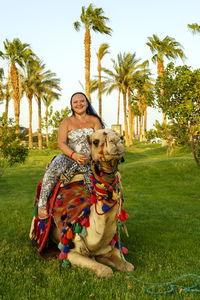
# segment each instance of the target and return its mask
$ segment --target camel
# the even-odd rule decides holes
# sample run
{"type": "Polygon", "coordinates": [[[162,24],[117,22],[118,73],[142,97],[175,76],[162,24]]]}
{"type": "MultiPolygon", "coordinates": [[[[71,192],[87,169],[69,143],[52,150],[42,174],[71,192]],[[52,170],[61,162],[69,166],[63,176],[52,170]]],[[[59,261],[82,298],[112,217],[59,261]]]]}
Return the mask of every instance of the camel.
{"type": "MultiPolygon", "coordinates": [[[[91,183],[92,181],[92,197],[90,194],[89,214],[81,216],[78,223],[67,224],[71,227],[64,227],[60,230],[55,226],[51,230],[50,236],[51,240],[55,242],[61,250],[60,259],[69,260],[71,264],[94,271],[98,277],[105,277],[110,276],[114,273],[111,267],[115,268],[119,271],[125,271],[121,258],[119,249],[115,247],[117,240],[116,227],[117,218],[124,222],[128,214],[123,210],[122,195],[120,191],[120,181],[118,169],[119,162],[123,157],[125,150],[120,136],[110,129],[101,129],[92,134],[88,139],[91,146],[92,168],[91,183]],[[84,235],[82,230],[81,232],[77,231],[79,227],[84,229],[84,235]],[[71,247],[67,243],[67,238],[70,239],[71,247]],[[81,223],[83,226],[79,226],[81,223]],[[66,251],[63,249],[69,249],[66,251]]],[[[129,272],[134,270],[133,265],[124,259],[125,266],[129,272]]],[[[77,184],[77,180],[81,180],[82,175],[78,174],[72,180],[72,184],[77,184]]],[[[33,230],[31,229],[30,238],[33,230]]],[[[75,221],[77,222],[78,218],[75,221]]]]}

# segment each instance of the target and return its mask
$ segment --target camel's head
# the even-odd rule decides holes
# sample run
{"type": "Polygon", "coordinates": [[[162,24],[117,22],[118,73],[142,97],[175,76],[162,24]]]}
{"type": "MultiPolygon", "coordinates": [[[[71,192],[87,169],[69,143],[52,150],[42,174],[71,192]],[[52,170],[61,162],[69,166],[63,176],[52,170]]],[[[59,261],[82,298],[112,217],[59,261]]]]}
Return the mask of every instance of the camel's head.
{"type": "Polygon", "coordinates": [[[114,132],[113,130],[109,129],[100,129],[92,134],[89,138],[89,142],[91,146],[91,151],[92,159],[95,161],[99,161],[99,162],[103,161],[105,162],[118,161],[122,158],[125,153],[125,151],[122,140],[121,136],[114,132]]]}

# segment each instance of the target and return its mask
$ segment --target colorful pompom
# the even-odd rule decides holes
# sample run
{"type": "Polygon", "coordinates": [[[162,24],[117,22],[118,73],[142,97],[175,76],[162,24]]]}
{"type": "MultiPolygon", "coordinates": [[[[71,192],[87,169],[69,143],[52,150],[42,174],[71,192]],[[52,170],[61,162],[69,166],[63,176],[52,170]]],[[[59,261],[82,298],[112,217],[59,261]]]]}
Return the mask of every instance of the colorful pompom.
{"type": "Polygon", "coordinates": [[[68,245],[69,244],[69,240],[67,238],[63,237],[61,240],[63,245],[68,245]]]}
{"type": "Polygon", "coordinates": [[[73,241],[71,239],[69,242],[68,248],[69,246],[69,249],[71,249],[75,248],[75,245],[73,241]]]}
{"type": "Polygon", "coordinates": [[[69,239],[69,240],[73,238],[73,233],[71,228],[69,228],[66,235],[67,239],[69,239]]]}
{"type": "Polygon", "coordinates": [[[123,254],[127,254],[128,253],[128,249],[126,247],[122,247],[121,250],[123,254]]]}
{"type": "Polygon", "coordinates": [[[65,259],[62,264],[63,267],[71,267],[71,264],[68,258],[67,260],[65,259]]]}
{"type": "Polygon", "coordinates": [[[110,246],[114,246],[116,242],[114,239],[115,238],[113,238],[110,243],[110,246]]]}
{"type": "Polygon", "coordinates": [[[64,252],[62,253],[68,253],[69,251],[69,247],[66,245],[64,246],[62,251],[64,252]]]}
{"type": "Polygon", "coordinates": [[[91,203],[93,204],[97,203],[97,200],[96,195],[92,195],[90,199],[91,203]]]}
{"type": "Polygon", "coordinates": [[[45,225],[45,221],[46,220],[42,219],[41,218],[40,223],[39,229],[42,231],[44,231],[45,225]]]}
{"type": "Polygon", "coordinates": [[[84,225],[81,232],[81,236],[85,237],[87,235],[85,226],[84,225]]]}
{"type": "Polygon", "coordinates": [[[64,246],[61,242],[59,242],[58,247],[59,250],[62,250],[64,246]]]}
{"type": "Polygon", "coordinates": [[[82,229],[82,225],[81,227],[78,223],[76,223],[74,229],[74,233],[80,233],[82,229]]]}
{"type": "Polygon", "coordinates": [[[110,208],[108,205],[104,204],[103,203],[102,210],[103,212],[107,212],[111,209],[110,208]]]}
{"type": "Polygon", "coordinates": [[[59,256],[60,259],[63,260],[67,257],[67,253],[64,253],[62,250],[59,256]]]}

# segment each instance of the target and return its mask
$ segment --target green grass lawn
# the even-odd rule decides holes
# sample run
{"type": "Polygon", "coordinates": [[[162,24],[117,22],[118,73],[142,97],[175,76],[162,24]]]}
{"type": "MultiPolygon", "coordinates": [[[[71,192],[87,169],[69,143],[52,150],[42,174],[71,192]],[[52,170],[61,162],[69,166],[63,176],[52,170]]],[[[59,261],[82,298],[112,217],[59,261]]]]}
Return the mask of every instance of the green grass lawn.
{"type": "MultiPolygon", "coordinates": [[[[129,250],[126,259],[133,263],[135,267],[134,276],[141,280],[153,282],[163,282],[170,281],[184,274],[191,273],[199,274],[200,262],[200,169],[196,166],[191,154],[186,151],[177,150],[172,157],[166,157],[166,149],[156,145],[145,145],[137,143],[127,152],[124,163],[120,165],[124,188],[125,208],[131,217],[127,221],[127,226],[129,233],[129,238],[122,234],[123,243],[129,250]]],[[[59,259],[42,259],[37,255],[36,250],[32,247],[28,237],[33,211],[33,206],[37,184],[40,180],[45,170],[45,166],[58,151],[45,150],[41,152],[36,150],[31,152],[27,161],[24,165],[20,165],[7,169],[4,175],[0,180],[0,296],[4,299],[46,299],[50,300],[73,299],[155,299],[200,299],[200,294],[180,293],[178,289],[171,296],[149,296],[145,291],[148,286],[136,283],[128,275],[115,271],[112,277],[105,279],[99,279],[90,271],[75,267],[68,269],[64,268],[60,269],[59,259]]],[[[194,281],[188,280],[182,283],[191,285],[194,281]]]]}

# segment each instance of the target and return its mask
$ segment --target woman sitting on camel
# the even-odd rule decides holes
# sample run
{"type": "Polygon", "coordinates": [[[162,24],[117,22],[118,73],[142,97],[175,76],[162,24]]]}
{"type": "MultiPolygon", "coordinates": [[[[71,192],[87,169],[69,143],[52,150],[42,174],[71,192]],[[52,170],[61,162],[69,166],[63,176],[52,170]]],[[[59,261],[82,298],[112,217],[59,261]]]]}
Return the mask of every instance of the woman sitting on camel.
{"type": "Polygon", "coordinates": [[[87,136],[93,134],[93,132],[104,127],[103,123],[99,116],[95,112],[92,106],[85,95],[85,94],[79,92],[72,95],[70,105],[71,103],[72,116],[69,117],[63,120],[59,128],[58,135],[58,146],[63,153],[55,157],[49,166],[43,178],[38,205],[38,215],[40,219],[48,218],[47,205],[47,201],[59,180],[61,174],[63,174],[65,178],[65,183],[69,182],[76,172],[80,173],[84,175],[84,184],[89,190],[90,182],[90,168],[89,159],[90,147],[88,141],[87,136]]]}

